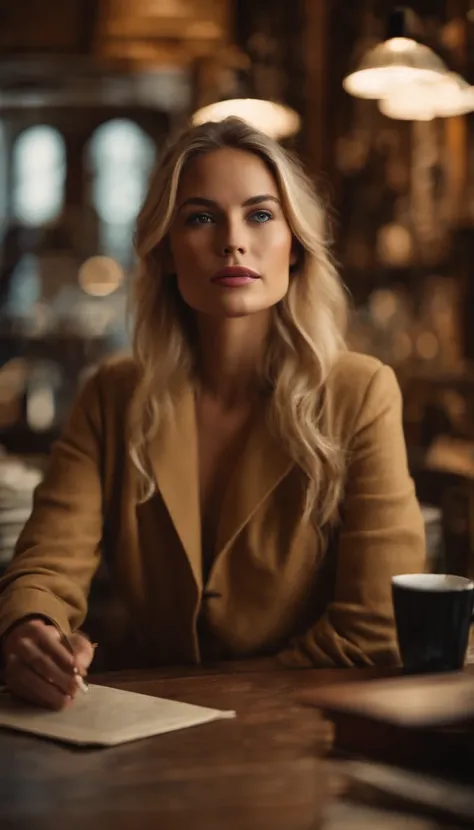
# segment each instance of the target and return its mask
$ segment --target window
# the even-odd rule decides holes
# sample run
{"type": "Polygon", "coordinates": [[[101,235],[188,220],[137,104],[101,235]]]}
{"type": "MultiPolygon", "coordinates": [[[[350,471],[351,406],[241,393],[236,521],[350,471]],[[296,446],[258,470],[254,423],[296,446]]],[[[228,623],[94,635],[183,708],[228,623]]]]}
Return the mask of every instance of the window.
{"type": "Polygon", "coordinates": [[[13,150],[13,215],[23,224],[35,226],[49,223],[59,215],[63,207],[66,164],[66,155],[64,139],[58,130],[46,125],[39,125],[26,129],[16,140],[13,150]]]}
{"type": "Polygon", "coordinates": [[[136,123],[126,119],[114,119],[103,124],[94,131],[89,147],[89,163],[93,173],[92,200],[102,223],[101,232],[101,249],[103,253],[113,256],[124,264],[128,264],[131,251],[132,235],[135,221],[145,195],[149,176],[155,157],[155,144],[136,123]]]}
{"type": "Polygon", "coordinates": [[[7,165],[6,150],[5,129],[4,124],[0,120],[0,246],[2,239],[2,233],[6,223],[7,205],[7,165]]]}
{"type": "Polygon", "coordinates": [[[25,253],[21,257],[12,272],[9,294],[5,307],[6,316],[25,318],[32,316],[34,306],[41,298],[41,282],[37,259],[32,253],[25,253]]]}

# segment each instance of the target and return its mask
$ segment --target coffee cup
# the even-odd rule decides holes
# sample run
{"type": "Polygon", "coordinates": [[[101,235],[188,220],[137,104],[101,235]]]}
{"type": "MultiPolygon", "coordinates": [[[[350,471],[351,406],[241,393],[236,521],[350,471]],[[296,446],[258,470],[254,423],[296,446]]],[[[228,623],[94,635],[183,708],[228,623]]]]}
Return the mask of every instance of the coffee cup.
{"type": "Polygon", "coordinates": [[[392,593],[399,649],[401,658],[405,671],[411,673],[438,672],[454,671],[463,668],[466,656],[470,625],[473,620],[474,594],[474,582],[464,577],[446,574],[403,574],[392,577],[392,593]]]}

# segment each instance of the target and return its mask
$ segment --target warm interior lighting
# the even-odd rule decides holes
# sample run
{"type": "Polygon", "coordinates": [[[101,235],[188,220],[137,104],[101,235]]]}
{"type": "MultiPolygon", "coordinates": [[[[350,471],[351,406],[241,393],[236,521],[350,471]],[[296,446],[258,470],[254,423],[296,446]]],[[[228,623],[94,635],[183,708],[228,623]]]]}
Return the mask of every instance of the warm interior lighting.
{"type": "Polygon", "coordinates": [[[388,40],[385,44],[386,48],[395,54],[403,55],[411,50],[416,42],[412,40],[414,39],[402,37],[395,37],[388,40]]]}
{"type": "Polygon", "coordinates": [[[437,338],[432,332],[427,331],[419,334],[419,335],[416,341],[416,350],[419,356],[423,359],[430,360],[435,358],[439,351],[439,344],[437,338]]]}
{"type": "Polygon", "coordinates": [[[395,37],[376,46],[365,55],[357,70],[346,77],[343,82],[344,89],[350,94],[356,97],[372,99],[378,99],[386,97],[392,89],[407,83],[436,81],[448,72],[444,63],[432,50],[410,38],[400,37],[395,37]]]}
{"type": "Polygon", "coordinates": [[[449,73],[444,76],[440,76],[436,81],[419,81],[397,87],[391,90],[387,96],[379,102],[379,108],[384,115],[393,119],[428,121],[438,117],[450,117],[462,115],[474,110],[474,89],[462,78],[454,73],[449,73]]]}
{"type": "Polygon", "coordinates": [[[42,432],[48,430],[53,426],[56,415],[56,407],[53,389],[48,384],[43,384],[32,389],[27,396],[26,416],[29,427],[35,432],[42,432]]]}
{"type": "Polygon", "coordinates": [[[110,257],[102,256],[94,256],[86,260],[79,269],[78,280],[81,287],[87,294],[98,297],[108,296],[118,289],[124,279],[124,272],[122,267],[117,261],[110,257]]]}
{"type": "Polygon", "coordinates": [[[274,139],[282,139],[297,133],[300,127],[300,117],[294,110],[289,107],[263,99],[243,98],[236,98],[217,102],[204,107],[195,112],[190,120],[196,125],[211,121],[220,121],[230,116],[237,116],[274,139]]]}

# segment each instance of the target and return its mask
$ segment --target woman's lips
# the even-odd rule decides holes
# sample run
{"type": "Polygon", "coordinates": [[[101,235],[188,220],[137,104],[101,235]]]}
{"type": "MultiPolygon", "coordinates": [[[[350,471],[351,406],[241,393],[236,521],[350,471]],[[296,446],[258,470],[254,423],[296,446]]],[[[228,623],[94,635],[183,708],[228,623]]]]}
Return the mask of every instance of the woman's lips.
{"type": "Polygon", "coordinates": [[[241,266],[230,266],[220,270],[214,275],[211,280],[214,283],[226,287],[236,287],[248,284],[260,278],[260,275],[252,270],[241,266]]]}

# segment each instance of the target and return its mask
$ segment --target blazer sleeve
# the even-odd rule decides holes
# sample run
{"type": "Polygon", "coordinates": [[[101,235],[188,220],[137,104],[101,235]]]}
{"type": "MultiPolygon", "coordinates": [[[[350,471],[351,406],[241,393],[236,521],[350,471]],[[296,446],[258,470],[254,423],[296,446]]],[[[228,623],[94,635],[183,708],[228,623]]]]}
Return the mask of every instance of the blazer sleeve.
{"type": "Polygon", "coordinates": [[[18,541],[14,557],[0,583],[0,636],[16,622],[29,615],[40,615],[48,618],[67,635],[84,621],[87,608],[87,598],[92,578],[100,561],[103,503],[101,473],[102,421],[97,374],[85,384],[70,414],[61,437],[53,447],[48,469],[42,482],[36,490],[32,513],[18,541]]]}
{"type": "Polygon", "coordinates": [[[399,663],[391,594],[391,577],[399,573],[422,572],[425,568],[425,537],[423,520],[409,472],[402,423],[402,402],[400,390],[393,371],[388,366],[380,366],[372,377],[357,418],[349,451],[348,467],[337,556],[336,580],[333,596],[324,614],[305,635],[295,640],[279,655],[280,661],[289,666],[365,666],[399,663]]]}

